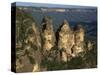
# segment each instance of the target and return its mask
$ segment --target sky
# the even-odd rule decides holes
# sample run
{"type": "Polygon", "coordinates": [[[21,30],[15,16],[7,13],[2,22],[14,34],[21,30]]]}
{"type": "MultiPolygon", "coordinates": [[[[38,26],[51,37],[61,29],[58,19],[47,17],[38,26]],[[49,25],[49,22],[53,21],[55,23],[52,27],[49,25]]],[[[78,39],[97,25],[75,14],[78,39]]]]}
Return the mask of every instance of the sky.
{"type": "Polygon", "coordinates": [[[37,3],[25,2],[18,2],[17,1],[16,6],[30,6],[43,7],[52,7],[65,8],[92,8],[92,9],[97,7],[93,6],[86,6],[82,7],[84,6],[72,5],[68,5],[56,4],[52,4],[46,3],[48,4],[44,3],[37,3]]]}

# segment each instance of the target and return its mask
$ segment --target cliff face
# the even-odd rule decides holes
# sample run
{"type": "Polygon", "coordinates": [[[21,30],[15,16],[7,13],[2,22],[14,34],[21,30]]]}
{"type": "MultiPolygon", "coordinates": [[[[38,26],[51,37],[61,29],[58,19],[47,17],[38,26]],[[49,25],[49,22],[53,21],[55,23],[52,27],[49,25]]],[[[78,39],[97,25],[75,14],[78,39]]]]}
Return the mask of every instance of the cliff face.
{"type": "Polygon", "coordinates": [[[27,29],[27,31],[26,36],[27,34],[25,41],[26,46],[24,47],[26,47],[25,50],[27,50],[29,53],[29,57],[33,58],[31,59],[29,60],[33,60],[35,62],[31,64],[33,64],[33,71],[40,71],[40,66],[39,66],[41,62],[42,57],[40,52],[41,48],[41,40],[40,33],[35,23],[34,24],[33,22],[31,27],[27,29]]]}
{"type": "Polygon", "coordinates": [[[26,13],[22,10],[18,9],[16,9],[16,57],[17,55],[16,60],[16,72],[25,72],[26,70],[26,72],[30,71],[28,72],[33,71],[39,71],[39,66],[41,62],[42,57],[41,54],[40,49],[41,51],[41,39],[40,32],[37,26],[35,21],[32,16],[26,13]]]}
{"type": "Polygon", "coordinates": [[[38,29],[39,28],[37,28],[35,23],[31,23],[33,24],[28,28],[27,29],[25,35],[26,35],[25,38],[25,43],[27,44],[31,43],[30,44],[34,45],[37,49],[37,50],[41,49],[41,40],[40,33],[38,29]]]}

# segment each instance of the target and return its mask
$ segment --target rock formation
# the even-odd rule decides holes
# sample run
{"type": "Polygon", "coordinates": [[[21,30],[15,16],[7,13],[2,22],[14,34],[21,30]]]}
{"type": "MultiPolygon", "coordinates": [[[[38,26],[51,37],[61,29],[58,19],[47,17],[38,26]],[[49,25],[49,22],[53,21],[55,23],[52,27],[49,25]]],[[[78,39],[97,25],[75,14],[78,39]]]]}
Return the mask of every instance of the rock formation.
{"type": "Polygon", "coordinates": [[[55,35],[53,30],[52,19],[49,17],[45,16],[43,19],[42,24],[42,34],[43,46],[43,50],[45,50],[49,51],[55,44],[55,35]]]}
{"type": "Polygon", "coordinates": [[[89,51],[92,50],[95,44],[95,42],[90,40],[88,41],[87,42],[87,48],[89,51]]]}
{"type": "Polygon", "coordinates": [[[67,61],[69,56],[70,56],[72,52],[71,49],[74,43],[74,36],[73,32],[70,27],[68,22],[65,20],[64,21],[64,22],[61,27],[59,33],[58,47],[59,50],[63,50],[61,51],[62,53],[62,60],[66,62],[67,61]]]}
{"type": "Polygon", "coordinates": [[[74,41],[75,43],[72,49],[73,53],[73,54],[71,55],[76,56],[78,53],[83,52],[84,48],[84,40],[85,32],[83,27],[81,26],[83,25],[77,25],[74,30],[74,41]]]}

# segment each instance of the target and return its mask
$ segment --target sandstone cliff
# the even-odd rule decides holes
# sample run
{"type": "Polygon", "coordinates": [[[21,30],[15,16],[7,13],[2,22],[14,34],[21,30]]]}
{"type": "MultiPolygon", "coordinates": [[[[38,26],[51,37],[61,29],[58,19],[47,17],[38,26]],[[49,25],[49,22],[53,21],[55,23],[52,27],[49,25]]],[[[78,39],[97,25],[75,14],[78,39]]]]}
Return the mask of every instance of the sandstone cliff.
{"type": "Polygon", "coordinates": [[[16,57],[17,55],[16,60],[16,72],[25,72],[26,70],[26,72],[30,71],[28,72],[33,71],[39,71],[39,66],[41,62],[42,57],[41,54],[40,49],[41,51],[41,39],[40,32],[35,21],[32,16],[28,14],[22,10],[21,10],[17,8],[16,11],[16,57]]]}

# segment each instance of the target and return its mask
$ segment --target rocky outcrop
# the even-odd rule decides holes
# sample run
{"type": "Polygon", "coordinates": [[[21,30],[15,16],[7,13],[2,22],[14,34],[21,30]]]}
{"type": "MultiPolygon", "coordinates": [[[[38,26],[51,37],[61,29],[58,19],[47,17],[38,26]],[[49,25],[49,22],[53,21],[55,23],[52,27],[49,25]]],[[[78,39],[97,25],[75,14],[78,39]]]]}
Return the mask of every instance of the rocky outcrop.
{"type": "Polygon", "coordinates": [[[85,31],[83,27],[81,26],[83,25],[77,25],[74,30],[74,41],[75,43],[72,48],[73,53],[72,56],[75,56],[79,53],[84,51],[84,41],[85,31]]]}
{"type": "Polygon", "coordinates": [[[76,56],[80,53],[84,51],[84,41],[85,31],[83,27],[81,26],[83,25],[77,25],[74,29],[70,29],[72,28],[70,27],[68,22],[65,20],[64,21],[64,22],[60,28],[59,27],[58,38],[58,49],[61,50],[61,55],[62,53],[61,58],[64,62],[66,62],[70,60],[70,58],[71,58],[76,56]]]}
{"type": "Polygon", "coordinates": [[[73,32],[70,27],[68,22],[65,20],[64,21],[64,22],[61,27],[58,33],[59,33],[58,47],[59,51],[60,49],[62,53],[62,59],[63,61],[67,61],[69,56],[71,56],[72,51],[71,50],[71,49],[74,44],[74,36],[73,32]]]}
{"type": "Polygon", "coordinates": [[[95,41],[91,40],[88,40],[87,43],[87,50],[89,51],[93,49],[95,44],[95,41]]]}
{"type": "Polygon", "coordinates": [[[47,50],[47,51],[51,50],[51,49],[55,44],[55,35],[53,29],[52,19],[49,17],[45,16],[43,19],[42,24],[42,34],[43,46],[43,50],[47,50]]]}

